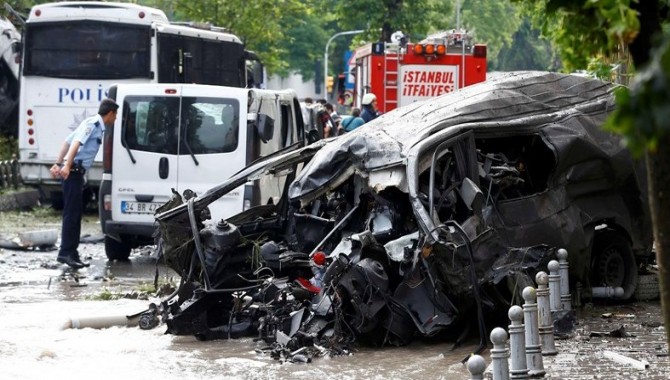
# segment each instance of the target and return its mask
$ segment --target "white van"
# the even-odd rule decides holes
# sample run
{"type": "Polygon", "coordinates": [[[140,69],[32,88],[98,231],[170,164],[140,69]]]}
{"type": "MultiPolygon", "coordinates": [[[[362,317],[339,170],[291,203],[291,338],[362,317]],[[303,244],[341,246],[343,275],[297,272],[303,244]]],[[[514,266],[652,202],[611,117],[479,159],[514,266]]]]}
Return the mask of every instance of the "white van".
{"type": "MultiPolygon", "coordinates": [[[[106,131],[103,147],[103,174],[99,195],[99,212],[102,229],[105,236],[105,250],[109,259],[127,260],[133,247],[153,243],[155,209],[170,199],[173,190],[181,194],[188,188],[199,195],[222,182],[258,158],[295,144],[303,144],[305,133],[299,102],[293,90],[276,91],[189,84],[120,84],[111,87],[109,94],[120,106],[115,126],[106,131]]],[[[270,202],[281,194],[283,184],[248,183],[208,206],[214,223],[258,204],[270,202]]]]}

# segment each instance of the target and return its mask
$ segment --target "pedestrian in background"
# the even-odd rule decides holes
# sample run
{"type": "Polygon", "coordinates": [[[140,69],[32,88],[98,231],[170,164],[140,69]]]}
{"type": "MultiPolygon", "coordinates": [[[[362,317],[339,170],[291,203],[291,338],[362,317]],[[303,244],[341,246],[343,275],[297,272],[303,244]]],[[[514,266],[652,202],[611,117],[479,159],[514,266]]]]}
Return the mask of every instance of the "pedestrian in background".
{"type": "Polygon", "coordinates": [[[361,109],[353,107],[350,115],[346,116],[341,120],[340,128],[341,134],[351,131],[359,127],[364,124],[365,124],[365,120],[360,117],[361,113],[361,109]]]}
{"type": "Polygon", "coordinates": [[[327,103],[323,106],[325,107],[334,123],[336,129],[338,129],[340,125],[342,118],[336,111],[332,103],[327,103]]]}
{"type": "Polygon", "coordinates": [[[310,97],[306,97],[301,104],[301,109],[304,123],[309,124],[311,120],[310,115],[310,109],[313,107],[314,103],[313,99],[310,97]]]}
{"type": "Polygon", "coordinates": [[[55,178],[61,178],[64,204],[60,247],[57,259],[58,263],[64,263],[74,269],[78,269],[91,265],[82,261],[77,251],[81,232],[81,220],[83,212],[83,197],[84,175],[91,166],[102,142],[106,126],[112,128],[116,119],[118,104],[110,99],[104,99],[99,106],[98,114],[83,121],[73,132],[68,135],[59,152],[56,163],[50,169],[51,175],[55,178]]]}
{"type": "Polygon", "coordinates": [[[362,103],[362,108],[361,117],[366,123],[374,119],[379,116],[379,112],[377,108],[377,99],[375,94],[371,93],[368,93],[363,96],[362,103]]]}

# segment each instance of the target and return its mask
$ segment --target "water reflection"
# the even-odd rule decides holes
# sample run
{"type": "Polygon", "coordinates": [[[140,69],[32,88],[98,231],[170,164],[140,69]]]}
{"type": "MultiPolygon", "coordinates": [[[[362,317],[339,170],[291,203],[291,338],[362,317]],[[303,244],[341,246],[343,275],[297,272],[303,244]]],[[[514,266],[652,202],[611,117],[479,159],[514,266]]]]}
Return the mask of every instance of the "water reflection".
{"type": "Polygon", "coordinates": [[[407,347],[380,349],[365,348],[348,357],[320,358],[309,364],[280,363],[255,351],[261,344],[249,339],[201,342],[192,337],[165,335],[163,326],[149,331],[137,328],[113,327],[105,329],[61,329],[71,318],[131,314],[147,307],[146,301],[132,300],[102,301],[43,301],[29,303],[0,303],[0,321],[5,331],[0,336],[0,369],[6,379],[43,379],[45,374],[67,377],[76,374],[89,374],[99,379],[112,378],[152,378],[173,379],[196,378],[219,379],[297,379],[360,379],[419,378],[430,379],[466,378],[466,373],[459,362],[474,346],[464,347],[444,357],[445,345],[417,343],[407,347]]]}
{"type": "MultiPolygon", "coordinates": [[[[145,257],[135,257],[128,263],[110,263],[95,254],[92,267],[81,271],[78,283],[72,276],[62,276],[62,267],[47,264],[53,262],[53,253],[31,253],[30,265],[17,264],[13,271],[6,266],[0,270],[0,326],[4,327],[0,339],[0,372],[5,379],[42,379],[46,376],[51,377],[89,376],[98,379],[114,378],[143,379],[154,378],[183,380],[188,378],[219,379],[386,379],[392,378],[463,379],[469,375],[459,361],[475,348],[475,342],[450,353],[448,344],[432,344],[418,341],[407,347],[395,348],[362,348],[353,355],[333,358],[319,358],[309,364],[281,363],[257,351],[266,345],[250,338],[230,341],[197,341],[194,337],[166,335],[164,324],[152,330],[142,330],[136,327],[112,327],[104,329],[62,329],[73,318],[129,315],[145,310],[151,301],[124,299],[109,301],[90,300],[105,289],[115,292],[129,291],[141,283],[151,283],[156,273],[155,260],[145,257]]],[[[159,277],[164,281],[175,275],[159,265],[159,277]]]]}

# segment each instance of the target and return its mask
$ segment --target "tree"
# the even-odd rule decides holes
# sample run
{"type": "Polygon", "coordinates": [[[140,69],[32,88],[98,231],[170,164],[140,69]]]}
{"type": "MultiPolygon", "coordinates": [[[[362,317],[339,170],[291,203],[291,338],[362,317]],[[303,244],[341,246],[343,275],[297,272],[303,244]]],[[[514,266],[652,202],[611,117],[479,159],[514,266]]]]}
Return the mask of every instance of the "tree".
{"type": "Polygon", "coordinates": [[[281,22],[285,25],[286,33],[286,38],[278,42],[280,55],[285,57],[287,65],[275,73],[281,76],[285,76],[292,72],[299,72],[304,80],[314,79],[315,75],[315,64],[320,70],[322,66],[321,60],[323,56],[324,48],[329,37],[330,33],[326,28],[326,24],[327,20],[314,11],[307,14],[301,17],[294,15],[286,17],[281,22]]]}
{"type": "MultiPolygon", "coordinates": [[[[652,55],[652,49],[660,38],[663,24],[670,21],[667,2],[662,4],[657,0],[620,0],[598,1],[551,0],[518,0],[533,10],[535,15],[545,15],[544,20],[539,16],[535,20],[541,22],[544,33],[552,38],[559,47],[564,64],[571,68],[583,68],[593,56],[607,57],[622,48],[628,48],[638,73],[630,89],[622,88],[617,95],[617,107],[605,127],[623,134],[626,142],[634,154],[644,154],[646,159],[649,201],[653,225],[662,306],[666,331],[670,326],[670,196],[670,168],[667,164],[670,160],[670,112],[666,106],[670,101],[670,43],[667,37],[659,49],[652,55]]],[[[668,334],[668,344],[670,347],[670,334],[668,334]]]]}
{"type": "Polygon", "coordinates": [[[360,41],[390,41],[391,34],[399,30],[409,35],[412,40],[423,38],[429,32],[450,28],[446,15],[453,15],[453,6],[448,2],[433,0],[365,0],[352,1],[346,0],[336,0],[332,8],[339,21],[339,25],[343,30],[362,29],[367,31],[356,40],[360,41]]]}
{"type": "Polygon", "coordinates": [[[287,41],[291,41],[293,37],[290,32],[290,26],[299,25],[295,20],[310,20],[310,16],[314,14],[314,1],[288,0],[258,0],[250,2],[243,0],[204,0],[195,2],[187,0],[174,0],[175,18],[197,22],[205,22],[224,27],[240,37],[249,49],[258,53],[269,73],[286,73],[289,69],[289,52],[285,49],[287,41]]]}
{"type": "Polygon", "coordinates": [[[429,34],[443,30],[454,29],[459,26],[473,32],[476,43],[486,43],[489,68],[500,69],[499,53],[504,51],[507,59],[518,60],[521,54],[526,56],[534,69],[546,69],[553,66],[553,52],[547,52],[549,45],[533,37],[532,31],[522,30],[522,17],[518,6],[508,0],[461,0],[459,23],[457,23],[456,7],[450,2],[431,0],[412,1],[392,0],[381,1],[367,0],[354,2],[338,0],[334,8],[339,20],[339,26],[343,29],[366,29],[366,33],[356,39],[356,42],[386,40],[394,30],[400,30],[409,35],[412,41],[417,42],[429,34]],[[533,50],[519,51],[515,58],[511,58],[514,53],[509,51],[512,43],[520,43],[522,47],[533,46],[533,50]]]}
{"type": "MultiPolygon", "coordinates": [[[[498,56],[504,46],[510,46],[516,33],[522,24],[520,12],[510,1],[490,0],[470,0],[462,2],[460,19],[462,27],[473,31],[475,35],[475,41],[487,44],[487,52],[490,69],[498,66],[498,56]]],[[[455,15],[452,19],[452,28],[456,28],[455,15]]]]}
{"type": "Polygon", "coordinates": [[[525,18],[518,30],[513,35],[511,44],[505,44],[494,61],[490,61],[488,66],[489,70],[507,71],[518,70],[536,70],[559,71],[561,64],[559,59],[550,42],[540,36],[539,30],[532,28],[529,19],[525,18]]]}

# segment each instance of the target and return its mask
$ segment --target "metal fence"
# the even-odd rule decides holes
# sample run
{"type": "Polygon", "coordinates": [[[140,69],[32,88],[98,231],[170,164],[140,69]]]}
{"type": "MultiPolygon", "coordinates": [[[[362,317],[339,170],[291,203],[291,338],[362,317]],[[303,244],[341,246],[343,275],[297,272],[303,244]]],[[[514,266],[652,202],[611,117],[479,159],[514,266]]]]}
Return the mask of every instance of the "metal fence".
{"type": "Polygon", "coordinates": [[[19,164],[18,160],[5,160],[0,162],[0,189],[8,189],[12,188],[17,189],[21,184],[21,180],[19,168],[19,164]]]}

